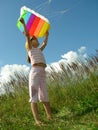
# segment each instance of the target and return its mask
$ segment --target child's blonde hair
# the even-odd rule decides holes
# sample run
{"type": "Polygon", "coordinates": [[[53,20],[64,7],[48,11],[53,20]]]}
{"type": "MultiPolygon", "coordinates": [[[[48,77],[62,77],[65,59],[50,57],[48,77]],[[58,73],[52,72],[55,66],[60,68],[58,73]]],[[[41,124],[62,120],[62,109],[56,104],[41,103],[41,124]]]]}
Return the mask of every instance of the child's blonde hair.
{"type": "MultiPolygon", "coordinates": [[[[38,39],[34,36],[32,36],[31,38],[30,36],[30,41],[35,40],[36,38],[36,40],[38,39]]],[[[25,47],[28,51],[29,50],[28,43],[26,40],[25,47]]],[[[31,62],[29,55],[27,55],[27,59],[28,63],[32,63],[31,62]]]]}
{"type": "Polygon", "coordinates": [[[25,48],[28,50],[29,49],[27,41],[25,44],[25,48]]]}

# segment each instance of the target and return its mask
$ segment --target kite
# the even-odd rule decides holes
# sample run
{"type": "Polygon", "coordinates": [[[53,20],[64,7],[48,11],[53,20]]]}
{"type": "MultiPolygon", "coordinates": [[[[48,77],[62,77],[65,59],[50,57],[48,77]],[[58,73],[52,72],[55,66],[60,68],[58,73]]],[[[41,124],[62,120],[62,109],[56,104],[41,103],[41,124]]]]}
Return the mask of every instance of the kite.
{"type": "Polygon", "coordinates": [[[24,33],[24,29],[20,21],[19,20],[21,18],[23,18],[25,22],[27,30],[28,30],[30,36],[41,37],[43,37],[50,28],[50,24],[49,20],[40,14],[36,12],[35,11],[30,9],[25,6],[24,5],[21,9],[20,13],[20,17],[19,18],[17,22],[17,26],[19,30],[23,33],[24,33]]]}

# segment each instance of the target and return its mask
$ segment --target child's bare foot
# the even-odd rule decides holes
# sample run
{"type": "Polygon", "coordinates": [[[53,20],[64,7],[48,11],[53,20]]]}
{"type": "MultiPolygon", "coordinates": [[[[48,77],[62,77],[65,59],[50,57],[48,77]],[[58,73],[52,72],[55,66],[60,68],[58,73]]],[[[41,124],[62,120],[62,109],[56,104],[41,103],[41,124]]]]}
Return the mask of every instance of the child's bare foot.
{"type": "Polygon", "coordinates": [[[46,117],[50,120],[53,120],[53,117],[51,116],[46,117]]]}
{"type": "Polygon", "coordinates": [[[45,124],[44,123],[40,121],[36,121],[35,124],[35,125],[40,126],[45,126],[45,124]]]}

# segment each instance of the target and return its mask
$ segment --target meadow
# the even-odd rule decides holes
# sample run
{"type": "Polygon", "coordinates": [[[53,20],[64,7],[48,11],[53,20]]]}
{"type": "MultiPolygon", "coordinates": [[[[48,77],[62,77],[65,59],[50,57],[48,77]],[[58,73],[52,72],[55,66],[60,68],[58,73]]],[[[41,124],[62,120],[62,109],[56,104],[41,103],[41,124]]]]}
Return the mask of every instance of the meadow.
{"type": "Polygon", "coordinates": [[[98,130],[98,56],[98,52],[97,55],[90,58],[86,64],[83,63],[79,61],[78,63],[72,63],[72,64],[65,67],[64,63],[60,64],[61,71],[55,71],[55,67],[54,69],[51,65],[51,68],[49,72],[47,72],[47,86],[50,99],[51,108],[53,117],[53,120],[48,120],[44,111],[44,109],[41,103],[38,103],[39,109],[40,118],[45,124],[45,126],[38,126],[34,125],[34,121],[31,110],[30,105],[29,101],[28,103],[29,98],[28,89],[28,79],[26,75],[18,74],[16,73],[17,80],[15,81],[12,76],[12,80],[8,83],[4,84],[6,90],[6,94],[0,96],[0,130],[98,130]]]}

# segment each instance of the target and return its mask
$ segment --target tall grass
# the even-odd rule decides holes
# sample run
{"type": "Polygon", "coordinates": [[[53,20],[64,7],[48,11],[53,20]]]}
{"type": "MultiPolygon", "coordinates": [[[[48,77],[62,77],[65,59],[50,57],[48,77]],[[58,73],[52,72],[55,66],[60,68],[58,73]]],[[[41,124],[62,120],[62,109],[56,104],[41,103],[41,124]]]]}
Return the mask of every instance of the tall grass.
{"type": "Polygon", "coordinates": [[[98,54],[97,52],[96,56],[93,56],[88,59],[86,63],[79,61],[71,64],[67,64],[67,66],[65,66],[62,62],[60,65],[61,71],[57,71],[52,65],[49,72],[47,72],[47,86],[49,94],[51,106],[52,111],[54,119],[52,121],[48,121],[44,112],[43,106],[39,103],[38,102],[39,107],[40,115],[41,120],[45,122],[46,125],[42,127],[34,126],[34,120],[31,112],[29,103],[28,102],[29,97],[28,92],[28,75],[17,74],[17,71],[15,74],[17,80],[13,79],[13,77],[11,78],[12,80],[8,83],[2,84],[5,85],[6,91],[6,95],[2,95],[0,98],[0,129],[3,130],[56,130],[98,130],[98,54]]]}

